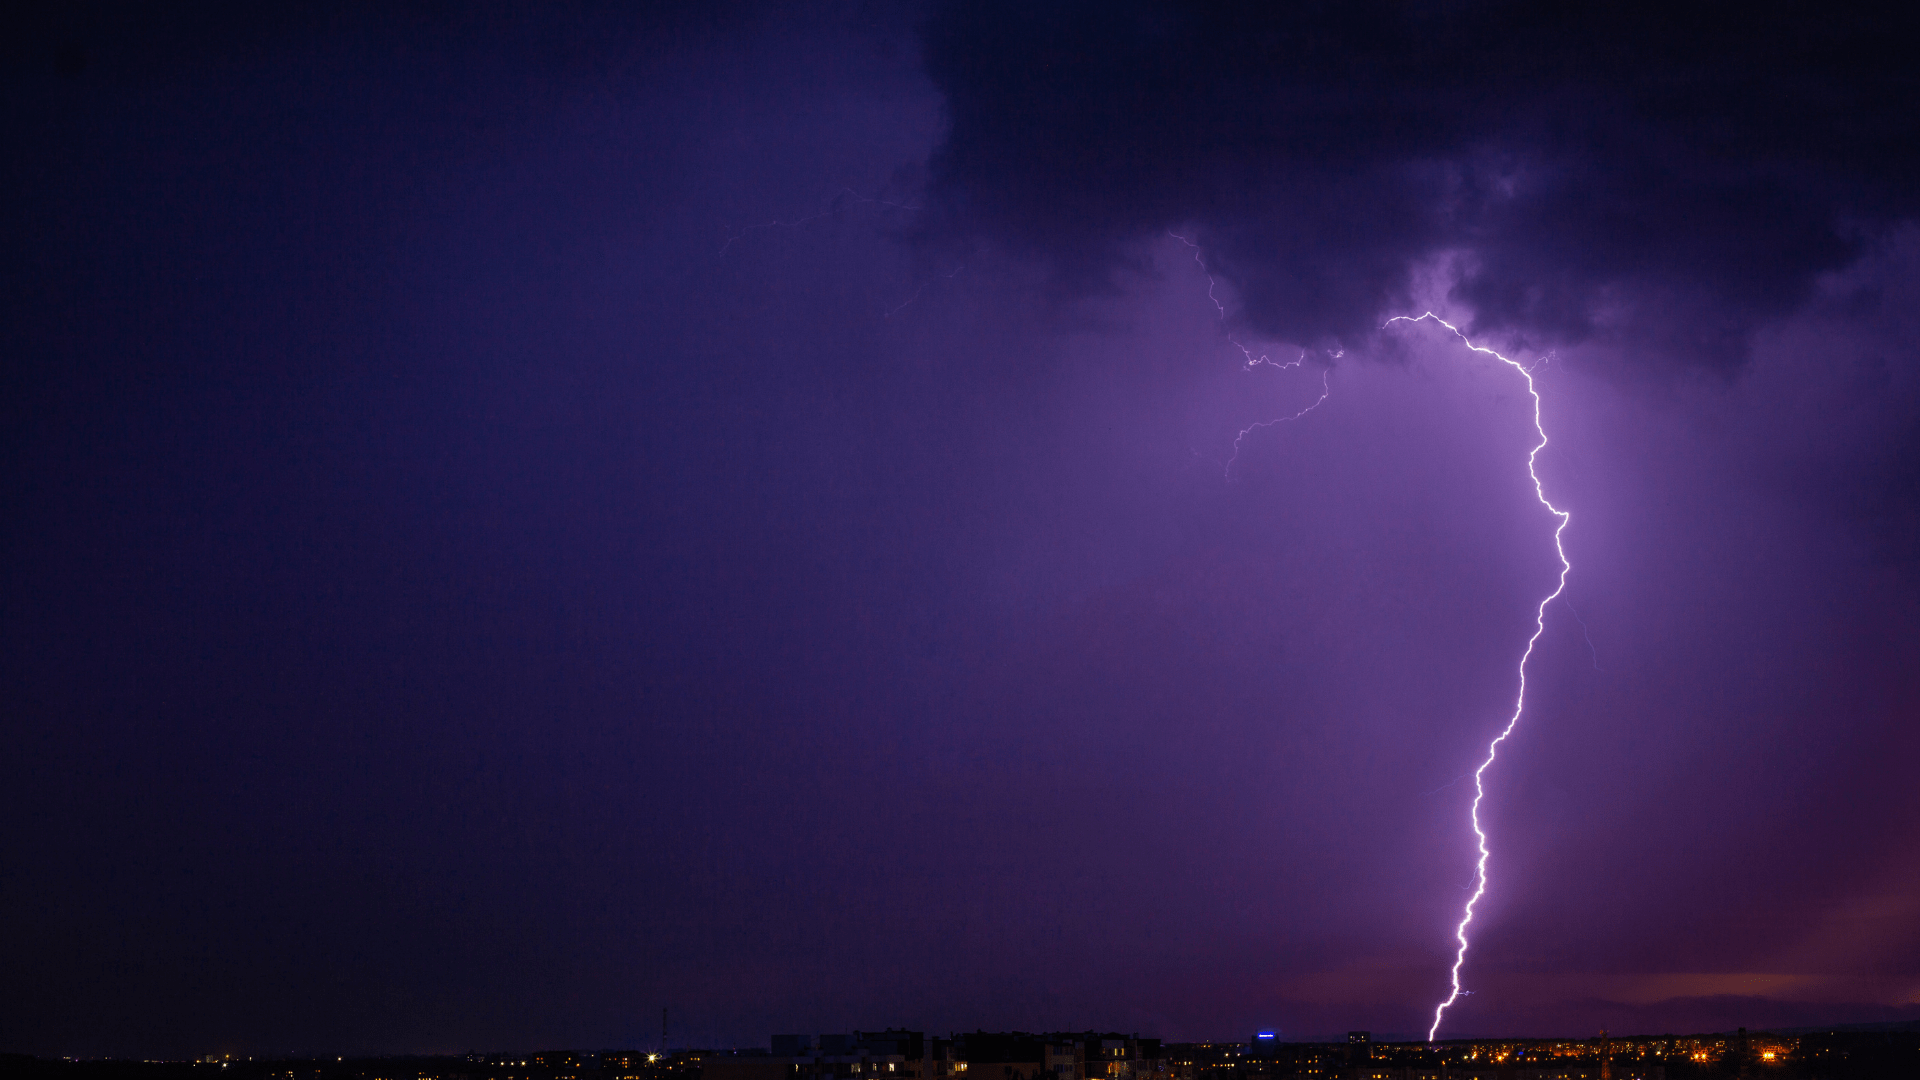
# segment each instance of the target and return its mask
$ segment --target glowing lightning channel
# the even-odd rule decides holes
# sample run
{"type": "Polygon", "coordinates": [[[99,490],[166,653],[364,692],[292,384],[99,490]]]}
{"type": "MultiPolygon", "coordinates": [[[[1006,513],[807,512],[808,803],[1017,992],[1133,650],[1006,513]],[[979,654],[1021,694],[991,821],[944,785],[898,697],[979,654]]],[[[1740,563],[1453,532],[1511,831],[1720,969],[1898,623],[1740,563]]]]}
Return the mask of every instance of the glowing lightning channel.
{"type": "MultiPolygon", "coordinates": [[[[1323,377],[1322,392],[1318,398],[1294,414],[1252,424],[1240,431],[1236,436],[1233,443],[1233,452],[1225,466],[1225,472],[1229,476],[1240,451],[1242,442],[1246,436],[1256,429],[1269,427],[1279,424],[1298,420],[1326,401],[1330,390],[1329,381],[1330,369],[1323,369],[1323,377]]],[[[1289,366],[1297,366],[1299,360],[1295,362],[1289,366]]]]}
{"type": "Polygon", "coordinates": [[[1177,240],[1192,250],[1194,260],[1207,278],[1209,284],[1208,296],[1216,308],[1220,318],[1224,321],[1226,314],[1223,302],[1216,295],[1216,283],[1210,269],[1205,262],[1201,247],[1188,237],[1169,230],[1168,235],[1177,240]]]}
{"type": "Polygon", "coordinates": [[[1489,743],[1487,756],[1473,774],[1476,793],[1471,805],[1470,821],[1477,840],[1479,856],[1476,868],[1476,887],[1455,930],[1458,949],[1451,973],[1451,993],[1436,1007],[1428,1041],[1433,1042],[1446,1010],[1467,992],[1462,989],[1460,975],[1469,945],[1467,934],[1477,904],[1487,889],[1487,864],[1491,853],[1477,812],[1485,795],[1483,776],[1496,758],[1498,746],[1511,735],[1524,712],[1527,664],[1543,631],[1547,606],[1563,594],[1571,567],[1561,539],[1571,514],[1554,506],[1546,497],[1536,467],[1538,453],[1549,444],[1541,419],[1541,399],[1534,382],[1532,370],[1490,348],[1475,345],[1454,325],[1428,311],[1419,317],[1399,316],[1384,323],[1433,321],[1454,334],[1472,351],[1494,357],[1523,375],[1533,406],[1533,423],[1540,440],[1529,453],[1528,470],[1539,502],[1559,520],[1554,533],[1554,543],[1561,567],[1556,586],[1537,606],[1535,628],[1518,663],[1519,686],[1513,712],[1503,730],[1489,743]]]}
{"type": "MultiPolygon", "coordinates": [[[[1326,401],[1330,391],[1330,371],[1323,369],[1322,392],[1318,398],[1294,414],[1252,424],[1238,432],[1233,443],[1233,451],[1224,467],[1225,474],[1229,476],[1240,451],[1244,439],[1254,430],[1297,420],[1326,401]]],[[[1227,314],[1224,303],[1217,295],[1217,283],[1204,259],[1203,249],[1190,238],[1170,230],[1167,234],[1192,250],[1194,260],[1208,281],[1208,297],[1215,307],[1219,318],[1224,322],[1227,314]]],[[[1303,349],[1295,359],[1283,363],[1273,360],[1265,352],[1257,357],[1232,334],[1227,334],[1227,340],[1243,354],[1245,369],[1249,371],[1264,365],[1283,370],[1301,367],[1307,354],[1303,349]]],[[[1332,359],[1339,360],[1345,351],[1334,351],[1329,354],[1332,359]]]]}

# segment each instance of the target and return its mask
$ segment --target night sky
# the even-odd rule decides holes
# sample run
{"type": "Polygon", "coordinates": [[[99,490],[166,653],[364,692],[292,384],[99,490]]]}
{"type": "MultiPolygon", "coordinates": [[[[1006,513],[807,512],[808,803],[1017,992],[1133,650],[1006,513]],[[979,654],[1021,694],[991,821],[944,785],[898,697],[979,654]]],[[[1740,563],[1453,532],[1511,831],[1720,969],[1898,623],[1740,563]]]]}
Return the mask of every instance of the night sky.
{"type": "Polygon", "coordinates": [[[1537,463],[1574,568],[1533,655],[1528,711],[1486,779],[1491,879],[1447,1035],[1681,1031],[1920,1018],[1920,77],[1907,27],[1833,4],[1670,4],[1652,14],[1520,3],[979,3],[880,5],[74,5],[0,27],[4,579],[0,584],[0,1050],[92,1056],[652,1046],[668,1006],[674,1045],[763,1045],[772,1031],[1096,1027],[1175,1039],[1425,1034],[1472,874],[1471,772],[1512,708],[1518,656],[1559,567],[1526,467],[1533,420],[1522,377],[1433,324],[1381,324],[1430,309],[1534,370],[1550,444],[1537,463]]]}

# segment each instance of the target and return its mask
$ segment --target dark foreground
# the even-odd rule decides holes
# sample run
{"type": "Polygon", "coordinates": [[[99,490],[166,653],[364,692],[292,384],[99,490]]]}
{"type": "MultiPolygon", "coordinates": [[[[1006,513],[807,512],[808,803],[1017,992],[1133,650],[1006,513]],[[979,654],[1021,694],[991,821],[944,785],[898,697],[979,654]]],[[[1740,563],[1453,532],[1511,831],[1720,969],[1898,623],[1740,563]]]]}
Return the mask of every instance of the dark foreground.
{"type": "Polygon", "coordinates": [[[1888,1029],[1642,1036],[1572,1040],[1461,1040],[1436,1043],[1372,1042],[1361,1031],[1341,1043],[1262,1042],[1162,1044],[1157,1040],[1079,1032],[1077,1037],[984,1032],[939,1039],[902,1031],[820,1037],[798,1046],[775,1039],[776,1050],[682,1050],[667,1054],[621,1051],[446,1056],[223,1058],[188,1061],[77,1060],[0,1053],[0,1080],[1469,1080],[1683,1080],[1744,1076],[1756,1080],[1872,1080],[1920,1078],[1920,1030],[1903,1025],[1888,1029]]]}

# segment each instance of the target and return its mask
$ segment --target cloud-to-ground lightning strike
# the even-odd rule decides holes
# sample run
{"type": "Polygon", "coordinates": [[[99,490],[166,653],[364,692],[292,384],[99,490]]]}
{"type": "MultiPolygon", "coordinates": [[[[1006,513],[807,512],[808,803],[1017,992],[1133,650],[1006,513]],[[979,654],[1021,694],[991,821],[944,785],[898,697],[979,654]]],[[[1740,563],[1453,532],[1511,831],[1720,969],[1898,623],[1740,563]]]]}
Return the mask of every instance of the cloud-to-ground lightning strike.
{"type": "MultiPolygon", "coordinates": [[[[1397,322],[1415,323],[1431,320],[1456,336],[1470,350],[1496,359],[1521,374],[1533,406],[1533,423],[1538,440],[1528,453],[1528,470],[1538,502],[1558,519],[1553,536],[1560,569],[1554,589],[1537,603],[1534,633],[1528,639],[1517,666],[1518,685],[1513,712],[1497,736],[1489,743],[1485,758],[1474,772],[1457,777],[1444,788],[1471,774],[1475,782],[1475,795],[1470,806],[1470,822],[1478,847],[1474,886],[1455,931],[1458,946],[1450,974],[1450,994],[1436,1006],[1427,1041],[1434,1041],[1447,1009],[1472,992],[1462,988],[1461,973],[1469,946],[1468,930],[1478,903],[1487,890],[1487,866],[1491,853],[1478,813],[1485,796],[1484,775],[1497,756],[1498,747],[1513,733],[1525,710],[1527,665],[1544,630],[1547,606],[1563,596],[1571,566],[1564,549],[1563,535],[1572,515],[1547,499],[1537,469],[1538,455],[1549,443],[1541,417],[1541,400],[1534,379],[1534,369],[1509,358],[1495,350],[1473,343],[1458,327],[1430,311],[1418,316],[1397,316],[1386,321],[1382,328],[1397,322]]],[[[1246,436],[1256,429],[1299,419],[1326,401],[1329,391],[1329,372],[1323,371],[1321,396],[1295,414],[1249,425],[1236,435],[1226,469],[1229,475],[1246,436]]],[[[1208,296],[1221,320],[1226,320],[1226,307],[1217,294],[1216,281],[1199,245],[1184,235],[1168,233],[1192,250],[1194,260],[1208,280],[1208,296]]],[[[1247,370],[1264,364],[1284,369],[1301,365],[1306,355],[1282,365],[1263,355],[1256,357],[1229,334],[1229,341],[1244,354],[1247,370]]]]}
{"type": "Polygon", "coordinates": [[[1396,316],[1385,323],[1433,321],[1458,337],[1470,350],[1493,357],[1522,374],[1533,405],[1533,424],[1539,439],[1528,455],[1528,470],[1538,501],[1559,520],[1553,535],[1560,568],[1556,586],[1537,606],[1534,632],[1528,640],[1518,663],[1518,686],[1514,709],[1506,724],[1488,746],[1485,758],[1474,772],[1475,796],[1471,803],[1470,821],[1478,846],[1475,889],[1466,904],[1455,934],[1458,946],[1451,972],[1451,992],[1436,1008],[1427,1041],[1434,1041],[1446,1010],[1467,992],[1461,987],[1461,972],[1470,943],[1467,934],[1477,903],[1485,893],[1490,850],[1478,814],[1485,795],[1483,776],[1495,759],[1499,745],[1512,734],[1525,709],[1527,664],[1543,632],[1546,607],[1563,594],[1571,567],[1566,555],[1562,538],[1571,515],[1548,501],[1536,468],[1538,455],[1549,443],[1541,419],[1541,401],[1531,369],[1491,349],[1473,344],[1455,325],[1429,312],[1417,317],[1396,316]]]}

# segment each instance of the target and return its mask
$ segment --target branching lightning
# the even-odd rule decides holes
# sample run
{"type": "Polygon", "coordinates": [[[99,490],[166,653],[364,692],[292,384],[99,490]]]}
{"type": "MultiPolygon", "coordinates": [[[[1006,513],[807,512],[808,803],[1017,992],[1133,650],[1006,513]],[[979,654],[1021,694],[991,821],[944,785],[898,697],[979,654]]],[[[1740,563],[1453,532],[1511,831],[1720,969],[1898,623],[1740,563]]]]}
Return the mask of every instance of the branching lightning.
{"type": "MultiPolygon", "coordinates": [[[[1541,398],[1534,379],[1535,370],[1488,347],[1476,345],[1455,325],[1430,311],[1418,316],[1395,316],[1383,324],[1433,322],[1455,335],[1470,351],[1494,358],[1520,374],[1533,406],[1533,425],[1538,438],[1527,457],[1528,470],[1538,502],[1558,520],[1552,535],[1560,569],[1554,588],[1536,605],[1535,624],[1517,664],[1518,685],[1513,710],[1503,728],[1490,742],[1480,766],[1427,794],[1435,794],[1471,774],[1476,791],[1470,806],[1470,823],[1478,848],[1473,889],[1454,932],[1458,946],[1450,974],[1450,992],[1435,1008],[1427,1039],[1434,1042],[1448,1008],[1473,992],[1462,987],[1461,974],[1470,945],[1468,933],[1478,903],[1486,893],[1491,852],[1478,812],[1485,797],[1484,775],[1496,759],[1499,747],[1515,730],[1526,708],[1527,666],[1545,629],[1547,607],[1563,596],[1571,569],[1562,538],[1572,515],[1547,499],[1537,468],[1539,453],[1550,444],[1541,419],[1541,398]]],[[[1321,392],[1316,399],[1293,414],[1251,424],[1237,432],[1225,469],[1229,477],[1246,437],[1258,429],[1298,420],[1324,403],[1330,394],[1330,369],[1323,369],[1321,392]]],[[[1187,247],[1208,283],[1207,295],[1223,324],[1228,312],[1201,246],[1185,235],[1168,233],[1187,247]]],[[[719,253],[723,258],[736,241],[756,230],[799,227],[832,214],[837,206],[790,221],[775,220],[738,229],[729,234],[719,253]]],[[[1243,355],[1245,371],[1267,365],[1284,371],[1304,365],[1305,351],[1290,361],[1278,362],[1263,353],[1257,356],[1230,333],[1224,336],[1243,355]]],[[[837,204],[845,197],[894,209],[917,210],[914,206],[886,201],[845,189],[830,198],[837,204]]],[[[929,284],[923,282],[905,301],[881,315],[887,319],[916,302],[929,284]]],[[[1337,361],[1344,353],[1333,350],[1328,356],[1337,361]]],[[[946,278],[954,278],[965,267],[956,267],[946,278]]]]}
{"type": "MultiPolygon", "coordinates": [[[[890,319],[895,315],[918,300],[931,282],[923,281],[905,301],[883,313],[882,318],[890,319]]],[[[966,268],[963,264],[958,266],[951,272],[943,275],[945,279],[951,281],[966,268]]]]}
{"type": "MultiPolygon", "coordinates": [[[[1323,370],[1322,389],[1318,398],[1294,414],[1252,424],[1238,432],[1233,442],[1233,451],[1224,467],[1224,472],[1230,476],[1244,439],[1254,430],[1297,420],[1326,401],[1330,391],[1330,370],[1323,370]]],[[[1208,281],[1208,297],[1215,307],[1218,317],[1224,322],[1227,314],[1224,302],[1217,296],[1217,282],[1205,261],[1202,248],[1189,237],[1169,231],[1168,235],[1191,249],[1194,260],[1208,281]]],[[[1275,361],[1265,353],[1256,356],[1233,335],[1228,333],[1227,339],[1243,356],[1245,369],[1250,371],[1263,365],[1282,370],[1301,367],[1307,355],[1303,349],[1295,359],[1284,362],[1275,361]]],[[[1337,360],[1344,353],[1335,351],[1330,358],[1337,360]]]]}
{"type": "Polygon", "coordinates": [[[1257,429],[1269,427],[1282,423],[1294,421],[1312,411],[1327,400],[1329,393],[1329,370],[1323,370],[1322,390],[1318,398],[1294,414],[1252,424],[1240,431],[1235,437],[1233,444],[1233,452],[1225,467],[1229,476],[1240,451],[1242,442],[1248,434],[1257,429]]]}
{"type": "Polygon", "coordinates": [[[1525,709],[1527,664],[1543,632],[1546,607],[1563,594],[1571,567],[1561,540],[1571,514],[1553,505],[1546,497],[1536,469],[1538,454],[1549,444],[1541,419],[1541,401],[1531,369],[1491,349],[1473,344],[1455,325],[1429,312],[1417,317],[1398,316],[1386,323],[1433,321],[1458,337],[1472,351],[1490,356],[1512,368],[1524,378],[1533,406],[1533,424],[1539,439],[1528,455],[1528,469],[1538,501],[1559,520],[1553,535],[1560,568],[1556,586],[1537,606],[1534,630],[1518,662],[1518,688],[1514,709],[1503,730],[1488,744],[1487,755],[1473,774],[1476,794],[1471,804],[1470,821],[1478,846],[1475,886],[1454,934],[1459,945],[1451,972],[1451,991],[1447,998],[1437,1005],[1427,1041],[1434,1041],[1446,1010],[1467,992],[1461,986],[1461,972],[1469,946],[1468,930],[1478,901],[1485,895],[1490,851],[1478,814],[1485,796],[1483,776],[1494,761],[1500,744],[1512,734],[1525,709]]]}
{"type": "Polygon", "coordinates": [[[1597,648],[1594,643],[1589,628],[1569,598],[1563,597],[1563,601],[1581,628],[1586,642],[1589,646],[1593,667],[1596,672],[1605,672],[1598,662],[1597,648]]]}
{"type": "Polygon", "coordinates": [[[1215,307],[1220,318],[1224,321],[1226,314],[1224,303],[1216,296],[1216,282],[1204,259],[1202,249],[1188,237],[1169,230],[1168,235],[1184,244],[1192,251],[1194,260],[1208,280],[1208,297],[1215,307]]]}
{"type": "MultiPolygon", "coordinates": [[[[1541,417],[1542,402],[1534,378],[1535,370],[1487,347],[1474,344],[1456,325],[1429,311],[1417,316],[1395,316],[1383,324],[1433,322],[1451,332],[1471,351],[1496,359],[1522,376],[1533,407],[1533,424],[1538,440],[1528,453],[1527,465],[1537,501],[1558,520],[1552,535],[1560,567],[1554,588],[1537,603],[1533,630],[1517,663],[1518,684],[1513,710],[1501,731],[1488,743],[1486,755],[1477,768],[1428,793],[1433,795],[1471,774],[1475,789],[1469,815],[1478,850],[1473,887],[1455,931],[1457,949],[1450,973],[1450,993],[1435,1006],[1427,1041],[1434,1042],[1447,1010],[1472,991],[1462,988],[1461,974],[1470,945],[1468,934],[1478,904],[1487,891],[1487,867],[1492,853],[1478,813],[1485,798],[1484,775],[1494,762],[1501,744],[1513,734],[1525,711],[1528,664],[1545,629],[1546,609],[1564,595],[1571,568],[1562,538],[1572,515],[1547,499],[1537,468],[1539,453],[1550,444],[1541,417]]],[[[1295,421],[1322,405],[1330,394],[1330,369],[1323,369],[1321,392],[1316,399],[1293,414],[1251,424],[1237,432],[1225,470],[1229,477],[1246,438],[1255,430],[1295,421]]],[[[1169,235],[1189,248],[1208,285],[1207,295],[1223,324],[1228,312],[1201,246],[1188,237],[1169,231],[1169,235]]],[[[733,230],[718,253],[724,257],[735,242],[755,230],[798,227],[833,214],[834,207],[790,221],[771,221],[733,230]]],[[[1245,371],[1264,366],[1285,370],[1302,366],[1306,358],[1305,350],[1289,362],[1277,362],[1264,353],[1256,356],[1230,333],[1225,337],[1243,355],[1245,371]]],[[[919,207],[890,202],[846,189],[831,198],[836,204],[845,196],[895,209],[914,210],[919,207]]],[[[887,319],[916,302],[929,284],[923,282],[905,301],[881,315],[887,319]]],[[[1337,361],[1344,353],[1333,350],[1328,356],[1337,361]]],[[[946,278],[954,278],[965,267],[956,267],[946,278]]]]}
{"type": "MultiPolygon", "coordinates": [[[[1562,539],[1571,515],[1549,501],[1537,471],[1538,456],[1550,443],[1541,419],[1541,399],[1534,380],[1534,370],[1492,349],[1473,343],[1458,327],[1429,311],[1419,316],[1397,316],[1385,324],[1432,321],[1456,336],[1468,349],[1500,361],[1523,377],[1533,408],[1533,424],[1538,440],[1527,455],[1528,470],[1538,502],[1558,520],[1552,536],[1560,568],[1554,589],[1537,603],[1534,629],[1517,663],[1518,687],[1513,710],[1504,727],[1488,744],[1486,756],[1477,768],[1445,786],[1472,775],[1476,791],[1470,807],[1470,822],[1478,847],[1474,884],[1455,932],[1458,946],[1450,974],[1451,991],[1436,1007],[1427,1040],[1434,1041],[1447,1009],[1472,992],[1462,987],[1461,974],[1469,947],[1468,933],[1477,905],[1487,889],[1487,866],[1492,853],[1478,813],[1485,796],[1484,775],[1497,756],[1499,746],[1513,733],[1525,710],[1527,666],[1545,628],[1545,614],[1549,605],[1563,596],[1571,568],[1562,539]]],[[[1233,454],[1225,465],[1229,475],[1245,438],[1256,429],[1299,419],[1327,400],[1329,372],[1323,371],[1322,390],[1319,398],[1293,415],[1248,425],[1235,436],[1233,454]]],[[[1217,294],[1217,284],[1200,246],[1187,236],[1168,233],[1192,250],[1193,258],[1208,280],[1208,296],[1222,322],[1226,319],[1226,306],[1217,294]]],[[[1228,339],[1243,354],[1248,371],[1263,364],[1283,369],[1300,366],[1306,353],[1287,363],[1277,363],[1264,355],[1257,357],[1229,334],[1228,339]]]]}

